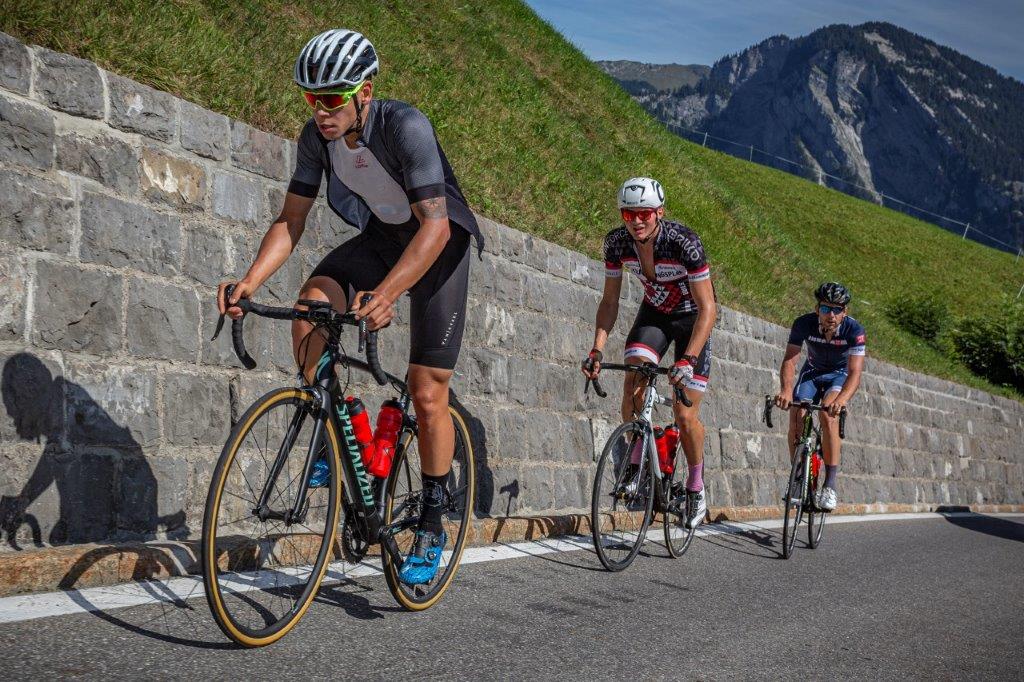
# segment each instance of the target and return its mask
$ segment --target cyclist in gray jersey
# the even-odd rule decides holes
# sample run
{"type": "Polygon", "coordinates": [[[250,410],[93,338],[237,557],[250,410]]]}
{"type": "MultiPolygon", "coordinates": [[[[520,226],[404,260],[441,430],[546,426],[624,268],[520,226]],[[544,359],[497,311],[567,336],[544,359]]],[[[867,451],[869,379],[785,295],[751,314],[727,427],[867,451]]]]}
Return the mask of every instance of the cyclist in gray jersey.
{"type": "MultiPolygon", "coordinates": [[[[315,268],[297,298],[330,301],[336,310],[352,309],[373,331],[388,325],[395,315],[394,303],[404,292],[410,295],[410,346],[408,384],[418,422],[424,496],[423,510],[416,542],[398,577],[408,584],[425,584],[434,578],[446,540],[441,520],[446,497],[445,481],[451,469],[455,434],[448,408],[449,383],[460,349],[465,322],[471,237],[482,250],[481,234],[427,117],[408,103],[373,98],[373,77],[378,71],[378,57],[370,41],[357,32],[337,28],[313,37],[301,52],[294,67],[294,79],[313,112],[298,138],[295,170],[280,214],[266,233],[252,267],[236,285],[230,301],[224,301],[225,282],[221,286],[217,298],[220,310],[237,319],[242,312],[234,303],[253,294],[290,256],[305,228],[305,222],[325,178],[328,205],[361,233],[333,250],[315,268]]],[[[325,344],[305,321],[292,322],[293,352],[307,379],[311,380],[325,344]]],[[[312,485],[323,485],[315,476],[312,485]]]]}

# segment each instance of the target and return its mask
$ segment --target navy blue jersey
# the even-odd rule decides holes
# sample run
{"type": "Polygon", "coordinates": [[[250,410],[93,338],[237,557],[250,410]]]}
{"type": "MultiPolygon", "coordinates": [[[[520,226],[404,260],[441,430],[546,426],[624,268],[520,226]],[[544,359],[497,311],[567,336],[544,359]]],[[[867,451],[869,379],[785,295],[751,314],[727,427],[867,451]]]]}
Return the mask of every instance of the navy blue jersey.
{"type": "Polygon", "coordinates": [[[682,224],[668,220],[662,220],[659,232],[655,239],[654,250],[655,282],[645,276],[641,267],[635,242],[624,225],[608,233],[604,241],[604,257],[607,277],[621,277],[623,266],[638,277],[644,288],[644,299],[647,304],[662,313],[693,313],[698,310],[687,283],[709,279],[710,273],[703,246],[699,237],[694,231],[682,224]]]}
{"type": "Polygon", "coordinates": [[[849,355],[860,356],[865,355],[866,339],[864,327],[852,317],[848,316],[842,321],[830,341],[825,339],[819,326],[817,313],[809,313],[796,319],[792,326],[788,343],[797,346],[807,345],[807,366],[817,370],[846,370],[849,355]]]}

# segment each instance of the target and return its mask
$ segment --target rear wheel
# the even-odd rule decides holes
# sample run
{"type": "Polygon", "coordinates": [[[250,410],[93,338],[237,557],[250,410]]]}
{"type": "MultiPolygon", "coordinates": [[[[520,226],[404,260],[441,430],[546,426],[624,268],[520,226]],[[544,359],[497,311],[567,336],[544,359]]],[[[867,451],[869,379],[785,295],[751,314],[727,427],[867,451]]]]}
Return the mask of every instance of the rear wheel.
{"type": "MultiPolygon", "coordinates": [[[[401,565],[396,565],[389,552],[382,552],[383,567],[388,587],[398,603],[408,610],[417,611],[426,609],[437,602],[450,585],[457,571],[471,522],[475,496],[475,466],[470,435],[464,420],[454,407],[449,406],[455,430],[455,445],[452,466],[446,485],[449,501],[448,508],[442,519],[446,540],[439,569],[433,581],[424,585],[409,586],[399,580],[398,575],[401,565]]],[[[404,431],[387,483],[384,522],[385,527],[396,524],[394,539],[403,557],[411,551],[422,508],[422,483],[420,458],[415,435],[410,431],[404,431]]]]}
{"type": "MultiPolygon", "coordinates": [[[[675,483],[674,475],[671,480],[665,479],[663,483],[665,492],[666,508],[663,513],[663,520],[665,543],[669,553],[674,558],[679,558],[687,551],[695,534],[695,528],[687,528],[686,524],[688,511],[685,497],[676,504],[673,504],[671,499],[672,489],[675,483]]],[[[677,448],[676,459],[674,473],[680,472],[681,459],[677,448]]]]}
{"type": "Polygon", "coordinates": [[[797,531],[803,515],[803,503],[804,499],[803,490],[803,472],[805,465],[805,446],[799,446],[797,450],[792,465],[787,487],[784,494],[783,541],[783,558],[787,559],[791,556],[795,543],[797,531]]]}
{"type": "Polygon", "coordinates": [[[314,443],[313,434],[317,419],[312,393],[295,387],[272,391],[255,402],[233,428],[215,468],[205,510],[201,551],[205,593],[218,627],[232,640],[245,647],[266,646],[281,638],[297,623],[311,603],[325,573],[339,517],[341,474],[337,458],[339,442],[331,419],[324,420],[319,444],[314,443]],[[291,513],[298,495],[307,485],[306,464],[310,455],[325,458],[329,469],[327,486],[307,489],[306,501],[294,519],[291,513]],[[265,508],[259,505],[264,490],[269,491],[265,508]]]}
{"type": "Polygon", "coordinates": [[[630,462],[633,449],[643,440],[643,428],[631,422],[619,426],[608,439],[597,466],[592,496],[591,525],[596,552],[602,564],[610,571],[621,571],[632,563],[640,549],[653,514],[653,493],[649,465],[644,457],[638,466],[630,462]]]}

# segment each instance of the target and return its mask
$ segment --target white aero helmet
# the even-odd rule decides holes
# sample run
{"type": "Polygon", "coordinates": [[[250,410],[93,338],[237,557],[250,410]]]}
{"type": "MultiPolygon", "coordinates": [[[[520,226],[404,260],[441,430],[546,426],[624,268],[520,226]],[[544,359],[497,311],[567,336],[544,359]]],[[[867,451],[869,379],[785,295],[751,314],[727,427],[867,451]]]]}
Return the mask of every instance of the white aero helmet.
{"type": "Polygon", "coordinates": [[[634,177],[625,181],[618,192],[618,205],[619,209],[628,208],[657,208],[663,206],[665,202],[664,191],[660,183],[653,179],[645,177],[634,177]]]}
{"type": "Polygon", "coordinates": [[[309,90],[317,90],[341,86],[352,87],[364,81],[377,73],[379,66],[378,59],[373,45],[361,33],[344,29],[333,29],[324,32],[311,39],[300,52],[294,67],[294,81],[302,88],[309,90]]]}

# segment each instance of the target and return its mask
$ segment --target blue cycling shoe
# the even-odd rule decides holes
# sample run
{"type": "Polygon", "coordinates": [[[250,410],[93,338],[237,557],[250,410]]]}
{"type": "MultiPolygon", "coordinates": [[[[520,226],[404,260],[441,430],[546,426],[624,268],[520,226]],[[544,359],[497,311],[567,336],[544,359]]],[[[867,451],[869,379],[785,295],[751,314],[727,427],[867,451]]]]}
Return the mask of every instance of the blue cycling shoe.
{"type": "Polygon", "coordinates": [[[447,540],[446,534],[443,530],[439,535],[429,531],[419,530],[416,534],[416,538],[411,552],[402,565],[399,571],[399,580],[406,585],[411,586],[427,584],[433,580],[437,573],[442,556],[442,552],[447,540]]]}
{"type": "Polygon", "coordinates": [[[326,457],[322,457],[313,463],[313,469],[309,483],[309,488],[318,488],[327,486],[330,478],[330,469],[326,457]]]}

